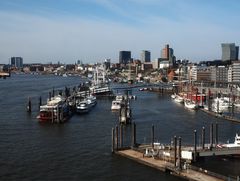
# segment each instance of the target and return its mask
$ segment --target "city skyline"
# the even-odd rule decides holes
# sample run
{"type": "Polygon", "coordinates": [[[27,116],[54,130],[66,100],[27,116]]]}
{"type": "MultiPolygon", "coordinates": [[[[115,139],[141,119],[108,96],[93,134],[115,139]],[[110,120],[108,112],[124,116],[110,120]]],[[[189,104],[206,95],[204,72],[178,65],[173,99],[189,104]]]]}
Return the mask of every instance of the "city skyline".
{"type": "Polygon", "coordinates": [[[221,59],[221,43],[231,43],[240,44],[239,38],[240,34],[238,30],[240,26],[237,22],[239,18],[237,11],[240,6],[240,2],[236,0],[229,1],[225,0],[214,0],[210,2],[206,0],[200,1],[180,0],[127,0],[123,2],[114,0],[62,0],[58,1],[54,0],[50,1],[46,0],[37,1],[25,0],[9,0],[0,2],[0,63],[8,63],[10,57],[15,56],[22,56],[25,62],[41,62],[43,63],[60,61],[66,63],[73,63],[79,59],[86,63],[90,63],[98,61],[102,61],[106,58],[111,58],[112,62],[118,62],[119,51],[124,50],[128,50],[132,52],[132,58],[140,59],[141,51],[146,49],[151,52],[151,60],[161,57],[161,50],[165,44],[169,44],[174,50],[174,54],[177,59],[188,59],[194,62],[205,60],[221,59]]]}

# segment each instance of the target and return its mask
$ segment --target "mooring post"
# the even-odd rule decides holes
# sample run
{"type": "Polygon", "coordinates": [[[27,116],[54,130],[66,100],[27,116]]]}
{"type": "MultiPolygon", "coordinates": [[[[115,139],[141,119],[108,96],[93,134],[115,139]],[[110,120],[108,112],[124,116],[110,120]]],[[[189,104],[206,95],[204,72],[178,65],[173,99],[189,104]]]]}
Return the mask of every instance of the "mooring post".
{"type": "Polygon", "coordinates": [[[31,98],[29,96],[28,101],[28,103],[27,110],[30,114],[32,110],[31,98]]]}
{"type": "Polygon", "coordinates": [[[39,100],[39,108],[40,110],[40,106],[42,105],[42,99],[40,95],[39,100]]]}
{"type": "Polygon", "coordinates": [[[151,139],[152,149],[154,146],[154,125],[152,125],[151,132],[151,139]]]}
{"type": "Polygon", "coordinates": [[[60,123],[60,110],[58,105],[57,108],[57,122],[60,123]]]}
{"type": "Polygon", "coordinates": [[[205,127],[202,127],[202,149],[205,149],[205,127]]]}
{"type": "Polygon", "coordinates": [[[219,144],[218,143],[218,123],[216,123],[215,126],[215,145],[219,144]]]}
{"type": "Polygon", "coordinates": [[[119,147],[118,142],[118,126],[116,124],[115,131],[115,140],[116,150],[118,150],[118,145],[119,147]]]}
{"type": "Polygon", "coordinates": [[[49,92],[49,101],[51,101],[51,96],[52,98],[51,93],[51,92],[49,92]]]}
{"type": "Polygon", "coordinates": [[[194,162],[196,162],[197,154],[196,156],[197,152],[197,132],[198,131],[194,130],[194,162]]]}
{"type": "Polygon", "coordinates": [[[209,133],[210,137],[210,149],[212,149],[213,145],[213,124],[211,124],[210,129],[210,135],[209,133]]]}
{"type": "Polygon", "coordinates": [[[114,153],[115,149],[115,131],[113,127],[112,129],[112,153],[114,153]]]}
{"type": "Polygon", "coordinates": [[[120,144],[119,142],[120,145],[120,148],[124,147],[123,146],[123,128],[122,124],[120,124],[119,137],[120,141],[119,139],[120,144]]]}
{"type": "Polygon", "coordinates": [[[52,95],[53,98],[55,95],[55,91],[53,86],[52,95]]]}
{"type": "Polygon", "coordinates": [[[136,125],[137,124],[133,123],[132,130],[132,147],[135,147],[136,143],[136,125]]]}
{"type": "Polygon", "coordinates": [[[182,169],[181,164],[181,137],[179,137],[179,148],[178,152],[179,166],[180,171],[182,169]]]}
{"type": "Polygon", "coordinates": [[[178,137],[174,136],[174,165],[176,168],[177,164],[177,138],[178,137]]]}

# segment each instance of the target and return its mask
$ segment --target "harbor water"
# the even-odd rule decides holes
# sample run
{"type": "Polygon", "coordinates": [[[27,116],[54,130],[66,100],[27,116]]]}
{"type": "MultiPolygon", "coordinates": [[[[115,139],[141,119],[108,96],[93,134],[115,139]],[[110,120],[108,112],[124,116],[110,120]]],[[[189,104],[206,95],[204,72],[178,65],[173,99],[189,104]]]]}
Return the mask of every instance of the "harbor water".
{"type": "MultiPolygon", "coordinates": [[[[56,90],[64,90],[65,86],[70,87],[78,85],[82,80],[78,77],[65,77],[45,75],[14,75],[6,80],[0,79],[0,171],[0,180],[162,180],[173,181],[182,180],[174,176],[169,175],[119,156],[111,154],[111,128],[117,124],[118,120],[118,115],[110,110],[111,104],[111,99],[105,98],[98,99],[97,105],[88,114],[76,115],[72,116],[69,121],[63,124],[40,124],[36,118],[38,113],[38,100],[41,95],[43,103],[45,103],[49,93],[53,88],[56,90]],[[26,108],[28,97],[32,99],[32,113],[27,113],[26,108]]],[[[206,138],[209,139],[209,128],[211,123],[218,123],[219,131],[219,142],[226,143],[229,139],[229,142],[233,142],[236,133],[240,133],[240,125],[235,123],[215,118],[200,111],[190,111],[186,109],[182,105],[174,103],[169,96],[151,92],[140,91],[136,88],[131,92],[138,97],[131,101],[133,120],[136,124],[137,128],[137,143],[150,143],[151,137],[151,129],[152,123],[155,127],[155,141],[166,144],[170,144],[174,135],[181,136],[183,144],[193,144],[193,131],[197,129],[200,138],[200,133],[203,126],[206,128],[206,138]]],[[[213,157],[201,160],[198,164],[200,167],[225,175],[240,175],[240,159],[229,157],[213,157]]],[[[124,144],[128,145],[130,134],[131,126],[129,125],[124,128],[124,144]]]]}

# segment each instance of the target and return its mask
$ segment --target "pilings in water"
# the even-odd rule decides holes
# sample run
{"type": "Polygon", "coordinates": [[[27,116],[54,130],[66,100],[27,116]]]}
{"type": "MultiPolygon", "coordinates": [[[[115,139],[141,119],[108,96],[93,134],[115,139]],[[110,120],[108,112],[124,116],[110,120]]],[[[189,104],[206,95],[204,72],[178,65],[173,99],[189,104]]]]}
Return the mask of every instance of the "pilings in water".
{"type": "Polygon", "coordinates": [[[194,130],[194,158],[193,159],[195,163],[197,159],[197,132],[198,131],[194,130]]]}
{"type": "Polygon", "coordinates": [[[153,149],[154,147],[154,125],[152,125],[151,130],[151,143],[153,149]]]}
{"type": "Polygon", "coordinates": [[[178,137],[174,136],[174,165],[176,168],[177,164],[177,138],[178,137]]]}
{"type": "Polygon", "coordinates": [[[136,125],[134,122],[132,125],[132,145],[131,145],[133,149],[136,145],[136,125]]]}
{"type": "Polygon", "coordinates": [[[42,105],[42,99],[40,95],[39,100],[39,108],[40,110],[40,106],[42,105]]]}
{"type": "Polygon", "coordinates": [[[205,127],[202,127],[202,149],[205,149],[205,127]]]}
{"type": "MultiPolygon", "coordinates": [[[[123,125],[116,125],[115,128],[112,128],[112,145],[111,150],[113,154],[115,151],[119,151],[118,150],[123,148],[123,125]]],[[[135,135],[136,135],[136,133],[132,134],[135,135]]],[[[136,126],[135,129],[133,130],[136,130],[136,126]]]]}
{"type": "Polygon", "coordinates": [[[27,112],[30,113],[32,112],[32,107],[31,98],[29,97],[28,99],[27,112]]]}
{"type": "Polygon", "coordinates": [[[180,136],[179,138],[179,142],[178,155],[178,167],[181,171],[182,167],[181,164],[182,166],[181,161],[181,144],[182,140],[180,136]]]}

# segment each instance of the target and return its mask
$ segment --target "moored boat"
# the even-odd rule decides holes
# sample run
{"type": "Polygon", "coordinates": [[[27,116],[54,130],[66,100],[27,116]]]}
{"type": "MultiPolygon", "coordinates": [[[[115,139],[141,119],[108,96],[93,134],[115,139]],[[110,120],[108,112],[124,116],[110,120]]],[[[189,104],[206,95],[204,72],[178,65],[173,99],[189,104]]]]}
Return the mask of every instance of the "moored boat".
{"type": "Polygon", "coordinates": [[[79,113],[85,113],[89,112],[90,107],[87,101],[85,100],[81,101],[76,103],[76,112],[79,113]]]}
{"type": "Polygon", "coordinates": [[[39,122],[53,122],[51,123],[58,122],[63,122],[68,119],[67,118],[69,113],[68,105],[65,99],[59,95],[58,96],[52,97],[51,100],[48,100],[46,105],[44,105],[40,106],[40,109],[39,114],[37,118],[39,119],[39,122]]]}
{"type": "Polygon", "coordinates": [[[184,106],[189,109],[197,109],[198,106],[196,104],[189,100],[185,100],[184,102],[184,106]]]}
{"type": "Polygon", "coordinates": [[[175,102],[179,103],[183,103],[184,101],[183,97],[182,97],[178,95],[177,94],[174,100],[175,102]]]}

